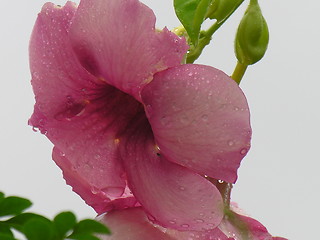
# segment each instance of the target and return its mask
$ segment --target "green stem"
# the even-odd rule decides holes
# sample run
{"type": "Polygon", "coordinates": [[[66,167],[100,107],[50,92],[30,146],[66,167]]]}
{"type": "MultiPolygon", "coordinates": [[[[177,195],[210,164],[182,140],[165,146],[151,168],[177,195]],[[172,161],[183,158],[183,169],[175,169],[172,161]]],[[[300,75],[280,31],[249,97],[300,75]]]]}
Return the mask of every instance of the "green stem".
{"type": "Polygon", "coordinates": [[[213,185],[215,185],[221,194],[224,204],[224,206],[226,210],[230,210],[230,206],[231,192],[233,186],[231,183],[223,182],[225,181],[220,181],[210,177],[206,176],[205,178],[210,181],[213,185]]]}
{"type": "Polygon", "coordinates": [[[233,13],[242,3],[245,0],[240,0],[234,8],[221,20],[216,22],[207,30],[202,32],[198,43],[195,47],[191,49],[187,55],[186,63],[193,63],[201,54],[204,48],[210,43],[212,36],[223,24],[233,13]]]}
{"type": "Polygon", "coordinates": [[[237,62],[237,64],[233,73],[231,77],[234,81],[235,80],[239,85],[241,81],[248,66],[248,65],[243,64],[239,62],[237,62]]]}

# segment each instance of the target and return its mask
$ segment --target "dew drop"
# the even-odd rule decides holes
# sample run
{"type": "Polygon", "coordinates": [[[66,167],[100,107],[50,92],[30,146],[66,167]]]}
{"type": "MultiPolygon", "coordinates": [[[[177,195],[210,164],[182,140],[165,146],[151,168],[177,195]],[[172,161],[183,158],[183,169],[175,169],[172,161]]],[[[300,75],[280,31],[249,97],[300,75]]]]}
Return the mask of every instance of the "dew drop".
{"type": "Polygon", "coordinates": [[[108,188],[104,188],[100,190],[107,195],[113,197],[121,197],[124,191],[124,188],[120,187],[106,187],[108,188]]]}
{"type": "Polygon", "coordinates": [[[208,121],[208,115],[204,114],[204,116],[203,114],[201,118],[204,122],[208,121]]]}
{"type": "Polygon", "coordinates": [[[246,154],[248,150],[246,148],[242,148],[244,149],[241,149],[240,154],[244,155],[245,154],[246,154]]]}
{"type": "Polygon", "coordinates": [[[183,116],[180,118],[180,122],[183,124],[187,124],[189,121],[188,117],[187,116],[183,116]]]}
{"type": "Polygon", "coordinates": [[[169,117],[165,116],[163,116],[160,121],[161,121],[161,123],[162,125],[167,127],[170,126],[171,122],[169,117]]]}
{"type": "Polygon", "coordinates": [[[174,225],[175,224],[177,223],[173,220],[170,220],[169,223],[174,225]]]}
{"type": "Polygon", "coordinates": [[[193,77],[193,73],[191,72],[187,75],[191,77],[192,75],[193,77]]]}
{"type": "Polygon", "coordinates": [[[203,223],[205,221],[202,219],[196,219],[195,222],[198,223],[203,223]]]}
{"type": "Polygon", "coordinates": [[[153,222],[157,219],[153,216],[151,215],[150,215],[148,215],[149,220],[153,222]]]}
{"type": "Polygon", "coordinates": [[[218,182],[219,183],[221,184],[225,182],[224,181],[219,179],[218,182]]]}
{"type": "Polygon", "coordinates": [[[233,146],[234,144],[234,142],[233,141],[229,141],[228,144],[229,146],[233,146]]]}
{"type": "Polygon", "coordinates": [[[151,105],[147,105],[145,109],[147,117],[150,118],[152,114],[152,109],[151,105]]]}
{"type": "Polygon", "coordinates": [[[91,192],[95,195],[99,193],[99,189],[95,187],[92,187],[91,190],[91,192]]]}
{"type": "Polygon", "coordinates": [[[185,228],[189,228],[189,224],[182,224],[181,227],[185,228]]]}

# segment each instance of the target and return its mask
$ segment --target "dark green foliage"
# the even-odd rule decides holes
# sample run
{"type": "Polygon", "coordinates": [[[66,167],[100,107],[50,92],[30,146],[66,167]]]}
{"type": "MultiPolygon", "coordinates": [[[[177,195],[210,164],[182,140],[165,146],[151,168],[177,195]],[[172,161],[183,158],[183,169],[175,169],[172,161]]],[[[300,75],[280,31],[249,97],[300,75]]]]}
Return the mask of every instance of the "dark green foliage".
{"type": "Polygon", "coordinates": [[[198,41],[201,28],[201,25],[205,19],[206,14],[211,2],[211,0],[174,0],[174,6],[176,14],[186,30],[193,44],[196,45],[198,41]]]}
{"type": "Polygon", "coordinates": [[[0,191],[0,240],[19,240],[14,237],[13,229],[25,235],[28,240],[62,240],[66,239],[85,240],[98,240],[100,239],[94,235],[99,234],[110,234],[109,229],[104,225],[92,219],[87,219],[77,222],[76,216],[71,212],[62,212],[56,215],[52,221],[45,217],[37,214],[24,211],[33,204],[27,199],[14,196],[5,197],[5,195],[0,191]]]}

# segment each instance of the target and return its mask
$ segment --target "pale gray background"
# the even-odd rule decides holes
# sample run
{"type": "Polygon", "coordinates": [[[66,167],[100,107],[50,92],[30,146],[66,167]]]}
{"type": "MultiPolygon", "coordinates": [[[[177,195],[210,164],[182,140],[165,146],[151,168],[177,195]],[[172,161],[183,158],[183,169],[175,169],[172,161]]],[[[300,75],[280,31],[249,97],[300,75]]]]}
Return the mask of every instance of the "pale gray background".
{"type": "MultiPolygon", "coordinates": [[[[320,111],[319,106],[320,82],[319,78],[320,30],[319,1],[260,0],[264,14],[269,24],[271,34],[269,49],[264,59],[256,65],[249,68],[241,86],[246,94],[251,108],[253,133],[252,149],[244,160],[239,172],[239,179],[233,191],[233,199],[248,213],[263,222],[273,234],[284,236],[292,240],[316,239],[319,235],[319,203],[320,199],[319,160],[320,111]]],[[[28,40],[37,14],[45,1],[41,0],[22,0],[10,1],[1,0],[0,29],[1,33],[0,44],[0,60],[1,86],[0,99],[1,107],[0,130],[0,189],[6,193],[20,195],[30,198],[34,203],[33,211],[37,211],[50,217],[62,210],[73,210],[81,217],[94,217],[94,212],[65,184],[60,171],[51,160],[51,152],[52,144],[42,135],[34,132],[27,125],[27,121],[32,112],[34,103],[28,67],[28,40]]],[[[233,52],[233,38],[237,25],[245,7],[244,5],[214,37],[213,45],[209,48],[198,62],[214,66],[231,74],[235,64],[233,52]]],[[[143,0],[146,4],[153,8],[158,18],[157,27],[162,27],[167,25],[170,29],[178,24],[171,6],[171,0],[143,0]]],[[[56,0],[57,5],[65,2],[56,0]]]]}

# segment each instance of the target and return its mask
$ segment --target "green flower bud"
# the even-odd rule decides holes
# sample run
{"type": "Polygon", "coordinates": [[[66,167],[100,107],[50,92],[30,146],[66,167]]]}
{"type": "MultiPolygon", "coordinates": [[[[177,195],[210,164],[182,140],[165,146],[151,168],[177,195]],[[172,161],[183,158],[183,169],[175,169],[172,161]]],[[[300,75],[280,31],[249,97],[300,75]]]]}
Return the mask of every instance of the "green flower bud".
{"type": "Polygon", "coordinates": [[[238,60],[241,64],[247,65],[251,65],[259,61],[264,55],[267,49],[268,44],[269,40],[269,33],[267,24],[262,14],[257,0],[251,0],[249,5],[239,25],[236,36],[235,43],[235,50],[236,56],[238,60]]]}

